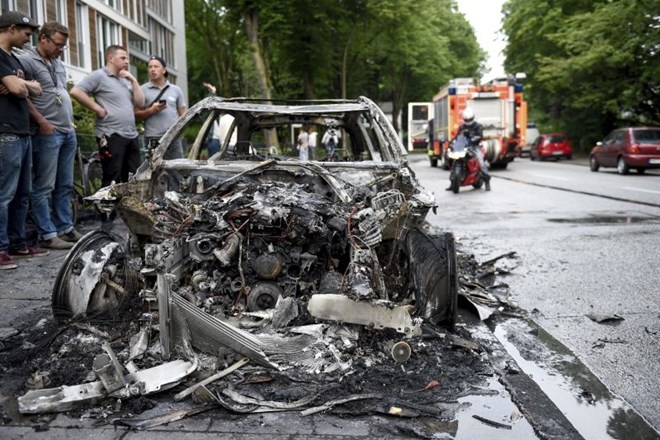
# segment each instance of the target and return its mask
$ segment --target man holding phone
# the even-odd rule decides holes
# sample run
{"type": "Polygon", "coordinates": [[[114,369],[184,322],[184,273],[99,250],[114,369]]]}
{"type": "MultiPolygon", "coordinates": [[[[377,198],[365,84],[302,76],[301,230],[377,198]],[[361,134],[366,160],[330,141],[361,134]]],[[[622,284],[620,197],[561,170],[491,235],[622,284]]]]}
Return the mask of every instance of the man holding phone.
{"type": "MultiPolygon", "coordinates": [[[[153,55],[148,62],[148,71],[149,81],[141,86],[145,97],[145,105],[141,108],[135,107],[135,116],[138,121],[144,121],[145,131],[145,140],[149,146],[153,140],[159,140],[162,136],[186,110],[187,106],[181,89],[167,80],[168,74],[165,59],[153,55]]],[[[183,157],[183,147],[181,139],[177,137],[169,146],[163,157],[166,160],[174,159],[183,157]]]]}

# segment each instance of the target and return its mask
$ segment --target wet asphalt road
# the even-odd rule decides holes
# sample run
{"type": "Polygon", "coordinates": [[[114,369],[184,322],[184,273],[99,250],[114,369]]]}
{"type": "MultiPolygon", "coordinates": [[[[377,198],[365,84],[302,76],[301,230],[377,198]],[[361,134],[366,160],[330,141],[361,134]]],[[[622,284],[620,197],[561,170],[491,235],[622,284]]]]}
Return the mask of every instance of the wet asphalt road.
{"type": "MultiPolygon", "coordinates": [[[[517,161],[504,171],[494,171],[493,192],[464,190],[458,195],[443,191],[448,181],[448,172],[430,168],[424,157],[411,157],[411,163],[423,184],[435,192],[439,207],[437,215],[429,215],[429,221],[442,228],[454,232],[462,248],[474,252],[480,262],[514,250],[521,257],[511,264],[511,275],[505,278],[517,303],[532,314],[534,321],[569,348],[569,352],[554,351],[543,354],[536,364],[527,360],[530,350],[542,351],[542,347],[527,345],[523,336],[531,332],[529,327],[501,324],[491,332],[480,330],[486,339],[498,337],[523,370],[535,379],[585,439],[612,438],[601,435],[612,426],[607,420],[619,402],[601,398],[605,393],[587,380],[574,379],[586,376],[576,366],[581,361],[609,388],[622,397],[658,429],[660,425],[659,353],[660,309],[657,290],[659,276],[654,269],[654,258],[660,242],[660,208],[650,206],[645,198],[633,203],[619,202],[605,192],[601,198],[590,194],[608,186],[616,188],[623,177],[610,172],[593,174],[584,166],[517,161]],[[572,371],[564,373],[574,381],[564,395],[551,383],[558,375],[547,377],[547,371],[538,364],[567,364],[572,371]],[[620,315],[625,318],[616,325],[596,324],[584,316],[591,311],[620,315]],[[598,395],[605,409],[576,396],[581,388],[598,395]],[[576,192],[571,187],[581,183],[588,191],[576,192]],[[627,269],[620,274],[611,270],[623,263],[627,269]]],[[[219,421],[205,417],[177,422],[152,433],[130,433],[110,427],[94,427],[92,420],[73,420],[60,416],[50,423],[50,431],[40,433],[31,427],[0,428],[0,437],[5,438],[172,438],[264,438],[370,438],[378,419],[345,422],[339,419],[314,418],[293,423],[282,417],[267,415],[243,426],[239,420],[219,421]]],[[[10,273],[3,280],[3,326],[30,309],[41,310],[48,307],[52,282],[65,256],[65,251],[57,251],[48,258],[30,262],[30,270],[10,273]],[[25,292],[31,286],[41,286],[29,297],[10,293],[25,292]]],[[[488,428],[470,416],[472,411],[498,421],[499,412],[516,413],[500,383],[490,384],[502,397],[475,399],[460,420],[461,429],[455,438],[535,438],[523,422],[513,425],[522,429],[514,432],[488,428]]],[[[520,396],[528,393],[530,406],[537,400],[539,391],[519,382],[528,375],[513,375],[510,384],[520,396]]],[[[660,194],[660,176],[647,174],[639,193],[660,194]]],[[[537,424],[553,423],[552,412],[537,408],[537,424]]]]}
{"type": "MultiPolygon", "coordinates": [[[[620,176],[613,170],[589,171],[586,161],[556,162],[532,162],[528,159],[517,159],[505,170],[493,171],[492,192],[463,187],[458,195],[443,190],[448,184],[448,171],[430,167],[426,157],[413,155],[409,160],[422,183],[434,192],[439,206],[437,214],[428,218],[433,224],[454,232],[464,248],[474,253],[480,261],[515,250],[519,258],[506,281],[510,286],[513,299],[533,316],[534,320],[567,347],[613,392],[627,401],[659,431],[660,427],[660,273],[658,266],[660,243],[660,172],[620,176]],[[590,313],[621,316],[623,320],[599,324],[586,317],[590,313]]],[[[567,402],[566,412],[574,411],[573,402],[567,402]]],[[[596,434],[592,437],[587,427],[586,437],[601,438],[596,434]]]]}

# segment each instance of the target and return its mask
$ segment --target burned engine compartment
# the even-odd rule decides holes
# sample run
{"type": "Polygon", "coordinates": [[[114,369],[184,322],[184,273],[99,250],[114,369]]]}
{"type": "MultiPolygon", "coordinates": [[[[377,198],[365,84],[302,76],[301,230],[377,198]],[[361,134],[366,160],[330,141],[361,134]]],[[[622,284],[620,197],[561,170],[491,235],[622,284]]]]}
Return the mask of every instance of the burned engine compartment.
{"type": "MultiPolygon", "coordinates": [[[[349,324],[361,324],[373,328],[391,328],[407,336],[419,334],[422,317],[432,322],[450,324],[452,319],[450,280],[433,301],[424,294],[414,294],[426,287],[416,284],[409,258],[419,246],[419,237],[410,241],[405,238],[411,233],[427,238],[414,227],[423,217],[418,212],[429,208],[407,199],[401,191],[393,189],[372,193],[361,186],[357,192],[345,186],[351,202],[345,203],[315,174],[297,173],[294,178],[281,171],[261,171],[255,176],[245,176],[223,191],[214,189],[193,193],[166,191],[145,206],[153,219],[153,233],[144,253],[145,296],[158,296],[152,293],[162,287],[162,278],[168,273],[169,291],[208,314],[223,319],[239,316],[237,327],[252,330],[267,327],[272,330],[314,324],[315,318],[349,324]],[[361,317],[347,312],[345,308],[358,308],[361,301],[377,304],[361,311],[369,316],[361,317]],[[423,304],[414,314],[416,300],[423,304]]],[[[180,182],[201,182],[198,174],[192,173],[180,182]]],[[[438,251],[436,261],[440,267],[447,258],[438,251]]],[[[444,266],[438,275],[447,275],[444,266]]],[[[266,357],[259,356],[260,361],[267,364],[266,357]]]]}

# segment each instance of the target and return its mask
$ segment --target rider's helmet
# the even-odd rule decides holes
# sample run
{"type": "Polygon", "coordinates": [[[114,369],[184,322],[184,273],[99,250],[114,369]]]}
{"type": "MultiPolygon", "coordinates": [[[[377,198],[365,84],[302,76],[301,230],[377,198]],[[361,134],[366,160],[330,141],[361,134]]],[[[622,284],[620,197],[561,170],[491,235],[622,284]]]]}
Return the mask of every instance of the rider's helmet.
{"type": "Polygon", "coordinates": [[[463,109],[462,115],[464,124],[469,126],[473,124],[474,122],[475,114],[473,110],[469,107],[464,110],[463,109]]]}

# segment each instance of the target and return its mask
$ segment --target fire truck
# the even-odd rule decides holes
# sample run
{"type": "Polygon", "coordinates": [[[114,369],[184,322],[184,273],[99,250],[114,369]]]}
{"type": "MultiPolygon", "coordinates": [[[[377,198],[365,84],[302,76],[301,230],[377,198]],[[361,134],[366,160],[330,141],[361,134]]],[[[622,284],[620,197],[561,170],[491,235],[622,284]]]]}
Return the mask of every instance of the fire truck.
{"type": "Polygon", "coordinates": [[[439,162],[444,169],[448,169],[446,154],[450,141],[456,137],[458,128],[462,123],[462,111],[469,106],[475,111],[476,119],[484,128],[484,137],[481,144],[485,158],[493,169],[500,168],[504,169],[516,157],[518,145],[525,145],[525,140],[527,121],[527,106],[523,98],[522,82],[524,74],[514,76],[499,78],[478,86],[472,78],[457,78],[444,85],[433,98],[434,113],[433,124],[433,136],[428,149],[428,154],[431,166],[436,167],[439,162]]]}

